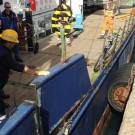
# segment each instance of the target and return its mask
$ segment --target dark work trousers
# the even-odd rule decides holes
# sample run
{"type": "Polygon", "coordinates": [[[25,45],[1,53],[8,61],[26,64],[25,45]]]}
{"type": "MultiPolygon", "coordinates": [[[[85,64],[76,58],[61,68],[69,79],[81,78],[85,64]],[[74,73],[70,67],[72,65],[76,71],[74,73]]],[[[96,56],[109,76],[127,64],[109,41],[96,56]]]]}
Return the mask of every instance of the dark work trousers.
{"type": "Polygon", "coordinates": [[[12,50],[14,54],[16,60],[19,60],[20,58],[19,51],[19,47],[17,43],[13,48],[12,50]]]}
{"type": "Polygon", "coordinates": [[[3,96],[2,97],[3,93],[2,95],[2,90],[4,86],[0,85],[0,114],[4,115],[5,113],[5,109],[4,105],[3,96]]]}

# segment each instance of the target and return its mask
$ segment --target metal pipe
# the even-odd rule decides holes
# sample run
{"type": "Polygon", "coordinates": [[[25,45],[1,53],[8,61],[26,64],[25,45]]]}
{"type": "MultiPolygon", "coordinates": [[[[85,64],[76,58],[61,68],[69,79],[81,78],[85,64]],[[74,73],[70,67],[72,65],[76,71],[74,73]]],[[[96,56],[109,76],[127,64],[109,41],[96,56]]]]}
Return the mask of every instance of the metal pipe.
{"type": "Polygon", "coordinates": [[[64,64],[66,61],[66,47],[65,34],[64,36],[65,30],[63,26],[61,29],[60,27],[61,39],[61,47],[62,51],[61,49],[62,52],[61,53],[62,61],[60,61],[64,64]]]}

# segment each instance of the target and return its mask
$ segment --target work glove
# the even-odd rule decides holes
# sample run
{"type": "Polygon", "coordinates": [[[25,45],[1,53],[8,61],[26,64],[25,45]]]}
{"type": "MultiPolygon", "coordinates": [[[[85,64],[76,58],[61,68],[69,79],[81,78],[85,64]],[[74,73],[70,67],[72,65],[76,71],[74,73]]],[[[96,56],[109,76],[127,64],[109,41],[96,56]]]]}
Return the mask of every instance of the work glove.
{"type": "Polygon", "coordinates": [[[36,71],[35,74],[39,76],[42,75],[49,75],[51,73],[48,71],[36,71]]]}

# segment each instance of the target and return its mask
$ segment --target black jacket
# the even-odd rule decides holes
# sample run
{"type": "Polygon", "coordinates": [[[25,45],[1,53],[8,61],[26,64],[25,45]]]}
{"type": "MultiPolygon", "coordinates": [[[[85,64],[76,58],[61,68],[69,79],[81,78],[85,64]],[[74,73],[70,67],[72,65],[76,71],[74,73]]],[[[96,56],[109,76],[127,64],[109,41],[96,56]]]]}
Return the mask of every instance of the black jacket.
{"type": "Polygon", "coordinates": [[[12,52],[3,45],[0,44],[0,85],[4,86],[7,82],[9,75],[10,69],[20,72],[23,72],[24,68],[24,65],[19,63],[13,58],[12,53],[12,52]]]}

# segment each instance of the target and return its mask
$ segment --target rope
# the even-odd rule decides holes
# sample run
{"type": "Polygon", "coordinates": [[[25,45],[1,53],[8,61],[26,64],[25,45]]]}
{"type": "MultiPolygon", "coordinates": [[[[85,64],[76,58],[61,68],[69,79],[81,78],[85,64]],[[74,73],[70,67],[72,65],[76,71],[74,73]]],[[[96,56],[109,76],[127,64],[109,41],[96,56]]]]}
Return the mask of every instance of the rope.
{"type": "Polygon", "coordinates": [[[14,99],[13,97],[14,101],[15,108],[17,108],[16,95],[16,91],[17,91],[19,87],[19,83],[21,82],[22,74],[24,73],[20,73],[20,74],[17,85],[13,86],[15,87],[14,92],[14,99]]]}

